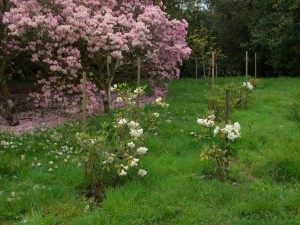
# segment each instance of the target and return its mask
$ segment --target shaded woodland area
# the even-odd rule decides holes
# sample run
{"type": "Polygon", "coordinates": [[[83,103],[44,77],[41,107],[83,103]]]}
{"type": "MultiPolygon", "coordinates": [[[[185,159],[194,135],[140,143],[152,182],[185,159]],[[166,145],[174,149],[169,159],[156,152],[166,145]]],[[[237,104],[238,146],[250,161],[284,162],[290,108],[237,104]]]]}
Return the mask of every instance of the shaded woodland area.
{"type": "Polygon", "coordinates": [[[189,36],[188,34],[189,45],[192,49],[192,57],[185,64],[182,74],[184,76],[194,76],[195,72],[195,65],[196,57],[198,60],[198,69],[201,76],[204,75],[203,68],[205,64],[206,74],[209,73],[209,60],[212,51],[218,52],[219,56],[217,59],[219,68],[218,68],[220,76],[231,75],[240,75],[245,73],[245,51],[248,50],[250,59],[249,69],[250,73],[254,74],[254,54],[256,51],[257,55],[259,74],[261,77],[294,76],[299,76],[300,68],[300,1],[298,0],[234,0],[209,0],[205,1],[183,0],[165,0],[166,9],[173,17],[180,18],[185,18],[189,24],[189,36]]]}

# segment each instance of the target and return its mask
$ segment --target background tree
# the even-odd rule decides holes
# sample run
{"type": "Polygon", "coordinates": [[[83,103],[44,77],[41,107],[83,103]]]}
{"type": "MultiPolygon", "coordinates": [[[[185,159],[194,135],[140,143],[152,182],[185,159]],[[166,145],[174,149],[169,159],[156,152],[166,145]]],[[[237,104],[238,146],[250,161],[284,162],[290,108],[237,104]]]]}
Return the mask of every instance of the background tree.
{"type": "Polygon", "coordinates": [[[260,56],[260,62],[264,65],[263,69],[265,74],[275,74],[289,76],[299,75],[300,69],[300,23],[299,25],[300,17],[300,1],[294,0],[262,1],[255,0],[253,4],[254,9],[251,17],[250,30],[251,39],[247,46],[254,51],[258,51],[260,56]]]}
{"type": "Polygon", "coordinates": [[[9,10],[11,6],[11,2],[8,0],[1,0],[0,3],[0,61],[1,59],[0,66],[0,83],[1,91],[3,94],[7,104],[9,111],[8,117],[8,121],[11,126],[15,126],[19,124],[19,121],[17,117],[15,105],[9,88],[8,81],[7,71],[8,67],[15,57],[17,57],[19,50],[16,46],[18,43],[11,39],[8,28],[6,24],[2,22],[4,14],[9,10]]]}
{"type": "MultiPolygon", "coordinates": [[[[24,6],[23,1],[14,3],[15,7],[5,14],[5,21],[10,24],[10,35],[19,38],[31,31],[33,40],[28,42],[33,53],[31,61],[41,61],[48,65],[51,72],[57,75],[51,80],[59,83],[58,88],[65,87],[69,89],[76,89],[81,71],[87,71],[91,82],[95,82],[101,91],[105,112],[109,111],[109,100],[111,83],[117,71],[122,69],[124,65],[132,65],[135,60],[132,56],[140,56],[144,58],[143,67],[147,68],[148,74],[153,78],[164,78],[171,79],[179,76],[178,64],[182,64],[183,60],[188,58],[190,51],[185,40],[188,23],[184,20],[180,21],[175,19],[169,20],[167,14],[163,12],[160,6],[155,6],[149,1],[126,1],[118,2],[110,0],[100,2],[95,0],[85,2],[74,0],[67,1],[59,0],[50,3],[31,0],[32,6],[28,13],[22,14],[24,6]],[[65,81],[68,85],[61,85],[65,81]]],[[[47,106],[50,101],[62,99],[66,106],[67,102],[62,96],[63,90],[57,90],[50,93],[51,87],[45,87],[43,97],[47,98],[43,102],[47,106]]],[[[50,82],[43,81],[47,86],[50,82]]],[[[68,90],[72,93],[76,91],[68,90]]]]}

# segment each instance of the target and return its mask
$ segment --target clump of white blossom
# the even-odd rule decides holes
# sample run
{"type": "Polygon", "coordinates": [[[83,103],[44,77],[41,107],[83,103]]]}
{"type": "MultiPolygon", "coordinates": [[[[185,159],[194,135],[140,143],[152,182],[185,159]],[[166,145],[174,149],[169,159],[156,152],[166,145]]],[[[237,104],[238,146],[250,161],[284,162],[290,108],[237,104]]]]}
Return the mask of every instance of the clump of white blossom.
{"type": "Polygon", "coordinates": [[[242,86],[248,88],[246,89],[252,90],[253,89],[253,85],[249,82],[244,82],[242,86]]]}
{"type": "Polygon", "coordinates": [[[214,114],[211,115],[206,118],[202,119],[199,119],[198,117],[197,122],[198,124],[203,126],[206,127],[210,128],[215,126],[215,118],[214,114]]]}
{"type": "Polygon", "coordinates": [[[214,130],[214,136],[215,136],[220,132],[224,134],[228,140],[234,141],[236,139],[241,137],[240,129],[240,124],[237,122],[236,122],[232,125],[233,124],[228,124],[223,128],[221,129],[220,127],[216,126],[216,128],[214,130]]]}

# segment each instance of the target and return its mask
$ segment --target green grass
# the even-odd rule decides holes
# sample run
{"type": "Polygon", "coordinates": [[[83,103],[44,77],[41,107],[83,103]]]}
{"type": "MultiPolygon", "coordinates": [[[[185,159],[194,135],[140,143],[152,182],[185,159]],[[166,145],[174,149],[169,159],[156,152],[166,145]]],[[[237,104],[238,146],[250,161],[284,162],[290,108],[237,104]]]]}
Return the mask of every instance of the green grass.
{"type": "MultiPolygon", "coordinates": [[[[171,106],[162,121],[171,120],[170,124],[164,121],[157,135],[146,142],[149,152],[142,162],[143,167],[149,172],[145,178],[134,177],[121,186],[106,190],[106,198],[99,206],[84,198],[82,186],[83,173],[75,152],[75,137],[75,133],[80,131],[80,125],[75,123],[18,137],[6,134],[0,134],[0,141],[13,142],[6,148],[0,145],[0,224],[21,224],[25,218],[28,224],[36,225],[51,224],[89,225],[102,224],[167,224],[181,225],[195,224],[300,224],[300,123],[290,117],[288,105],[292,98],[299,90],[300,78],[280,78],[278,79],[262,79],[250,103],[248,111],[242,109],[231,114],[230,119],[241,123],[242,138],[232,145],[234,153],[229,175],[231,181],[221,182],[213,176],[214,170],[212,163],[199,161],[202,144],[192,139],[190,132],[199,131],[200,127],[196,122],[197,117],[202,117],[206,106],[204,94],[210,92],[209,81],[185,79],[171,82],[167,101],[171,106]],[[43,164],[39,167],[32,168],[31,162],[43,164]],[[25,155],[25,160],[21,161],[21,155],[25,155]],[[54,172],[47,172],[51,166],[54,172]],[[63,150],[62,146],[69,146],[63,150]],[[48,162],[53,161],[53,166],[48,162]]],[[[112,114],[92,119],[89,126],[92,133],[98,129],[100,121],[110,121],[112,114]]],[[[242,78],[217,79],[217,84],[224,84],[230,82],[241,82],[242,78]]]]}

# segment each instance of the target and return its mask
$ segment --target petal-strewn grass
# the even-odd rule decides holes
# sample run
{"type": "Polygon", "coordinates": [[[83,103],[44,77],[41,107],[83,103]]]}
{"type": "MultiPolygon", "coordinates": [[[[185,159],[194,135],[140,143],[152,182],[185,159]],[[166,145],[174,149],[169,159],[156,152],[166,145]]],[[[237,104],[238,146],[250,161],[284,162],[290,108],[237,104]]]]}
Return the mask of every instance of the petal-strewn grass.
{"type": "MultiPolygon", "coordinates": [[[[147,170],[147,175],[143,177],[134,176],[123,185],[106,190],[106,198],[100,206],[84,198],[82,165],[77,156],[75,135],[80,129],[79,123],[73,123],[60,127],[39,131],[34,134],[26,134],[17,137],[6,134],[0,134],[0,141],[6,141],[0,147],[0,224],[31,224],[35,225],[50,224],[86,225],[105,224],[183,224],[300,224],[300,123],[290,117],[288,105],[292,98],[299,91],[300,79],[280,78],[278,79],[262,79],[254,93],[253,98],[249,103],[249,110],[240,109],[230,115],[232,121],[240,121],[242,137],[232,147],[233,156],[229,173],[230,181],[222,183],[214,177],[214,166],[209,162],[200,162],[200,156],[202,145],[193,139],[191,132],[197,132],[201,129],[196,120],[203,117],[206,105],[204,94],[210,92],[209,80],[183,80],[172,81],[167,101],[170,105],[168,113],[159,112],[163,119],[161,130],[145,143],[149,150],[142,163],[142,167],[147,170]]],[[[91,132],[97,131],[100,121],[111,121],[111,114],[90,120],[89,126],[91,132]]],[[[242,78],[217,79],[217,84],[224,84],[232,81],[242,84],[242,78]]]]}

